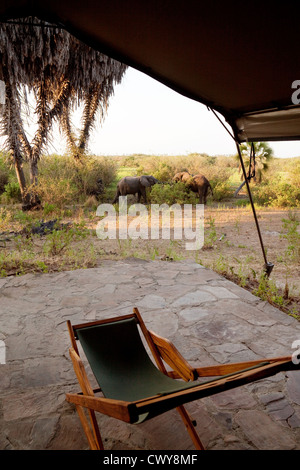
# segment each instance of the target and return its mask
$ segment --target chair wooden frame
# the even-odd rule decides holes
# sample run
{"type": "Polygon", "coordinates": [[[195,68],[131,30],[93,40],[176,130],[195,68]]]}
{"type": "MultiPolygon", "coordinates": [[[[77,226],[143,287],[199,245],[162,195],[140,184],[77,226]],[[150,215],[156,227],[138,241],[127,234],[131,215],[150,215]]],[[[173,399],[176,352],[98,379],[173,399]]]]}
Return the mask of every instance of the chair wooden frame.
{"type": "Polygon", "coordinates": [[[179,413],[196,449],[203,450],[204,448],[195,429],[195,422],[191,419],[183,404],[246,384],[275,374],[283,370],[300,369],[293,362],[291,356],[279,357],[236,363],[193,368],[183,357],[173,344],[168,340],[147,329],[138,309],[134,308],[132,314],[97,321],[74,325],[69,320],[67,323],[72,346],[69,350],[75,373],[81,389],[81,393],[66,393],[66,400],[75,406],[91,450],[103,450],[104,448],[95,413],[98,412],[118,419],[128,423],[135,423],[137,415],[159,406],[167,405],[167,410],[176,408],[179,413]],[[214,377],[207,382],[197,385],[190,389],[186,389],[163,395],[157,395],[144,399],[131,402],[95,396],[101,389],[93,389],[88,379],[84,365],[80,357],[76,341],[77,341],[76,329],[132,318],[134,317],[143,334],[159,370],[173,379],[182,379],[187,382],[196,380],[201,377],[214,377]],[[166,370],[168,365],[173,370],[166,370]],[[87,415],[83,410],[87,409],[87,415]]]}

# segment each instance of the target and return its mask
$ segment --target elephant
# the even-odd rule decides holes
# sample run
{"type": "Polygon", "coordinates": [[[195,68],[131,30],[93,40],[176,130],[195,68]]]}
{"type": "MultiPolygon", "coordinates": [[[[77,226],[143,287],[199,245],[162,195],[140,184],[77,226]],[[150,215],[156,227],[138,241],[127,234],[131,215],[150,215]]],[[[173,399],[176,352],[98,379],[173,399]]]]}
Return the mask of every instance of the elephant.
{"type": "Polygon", "coordinates": [[[210,190],[212,195],[213,195],[213,191],[211,186],[209,182],[205,176],[201,174],[196,174],[198,175],[193,176],[191,180],[188,183],[189,188],[194,192],[198,194],[200,204],[206,204],[207,195],[209,190],[210,190]]]}
{"type": "Polygon", "coordinates": [[[177,182],[181,181],[187,183],[190,178],[192,178],[192,174],[191,176],[187,171],[182,171],[184,172],[179,172],[175,174],[172,180],[175,182],[177,182]]]}
{"type": "Polygon", "coordinates": [[[150,187],[160,182],[156,178],[151,175],[143,175],[139,177],[130,177],[128,176],[123,178],[118,182],[117,187],[117,192],[113,201],[113,204],[118,201],[119,196],[125,196],[129,194],[137,194],[138,201],[139,203],[142,195],[144,200],[147,205],[146,191],[146,187],[150,187]]]}
{"type": "Polygon", "coordinates": [[[209,182],[205,176],[201,174],[194,175],[194,176],[185,171],[186,172],[180,172],[175,174],[172,181],[181,181],[185,183],[193,192],[198,193],[199,197],[200,204],[206,204],[207,195],[209,188],[213,196],[213,191],[211,186],[209,182]]]}

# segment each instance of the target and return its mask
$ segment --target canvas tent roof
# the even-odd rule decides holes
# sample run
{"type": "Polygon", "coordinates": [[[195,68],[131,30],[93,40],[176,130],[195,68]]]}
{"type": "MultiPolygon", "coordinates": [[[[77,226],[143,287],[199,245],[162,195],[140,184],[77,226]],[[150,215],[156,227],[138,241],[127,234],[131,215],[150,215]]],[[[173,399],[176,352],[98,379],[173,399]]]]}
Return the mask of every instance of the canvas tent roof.
{"type": "Polygon", "coordinates": [[[300,3],[287,0],[283,2],[248,1],[156,0],[50,0],[45,2],[34,0],[13,0],[0,2],[0,20],[33,16],[60,24],[77,37],[97,49],[143,72],[190,98],[198,101],[221,113],[230,125],[238,142],[256,140],[291,140],[300,139],[300,105],[292,102],[292,84],[300,78],[299,41],[299,25],[300,3]]]}

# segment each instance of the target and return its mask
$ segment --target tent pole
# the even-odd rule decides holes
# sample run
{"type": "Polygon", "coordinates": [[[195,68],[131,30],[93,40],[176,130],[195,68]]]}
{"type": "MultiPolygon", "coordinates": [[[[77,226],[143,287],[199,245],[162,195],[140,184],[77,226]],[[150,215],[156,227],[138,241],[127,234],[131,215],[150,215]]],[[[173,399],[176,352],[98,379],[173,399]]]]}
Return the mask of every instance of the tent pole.
{"type": "Polygon", "coordinates": [[[235,141],[238,152],[239,157],[243,173],[244,179],[246,183],[248,193],[257,230],[262,250],[265,263],[264,268],[265,273],[268,278],[273,270],[274,264],[267,261],[267,259],[263,242],[258,221],[253,201],[249,183],[246,172],[241,152],[239,143],[235,136],[231,133],[221,120],[217,114],[212,108],[208,107],[208,110],[213,112],[213,113],[233,139],[235,141]]]}
{"type": "Polygon", "coordinates": [[[264,269],[267,276],[268,278],[271,273],[274,266],[273,264],[268,262],[267,259],[263,242],[257,217],[253,201],[249,183],[246,173],[246,172],[239,144],[236,140],[236,144],[240,161],[244,177],[246,184],[249,197],[255,222],[257,229],[260,242],[262,250],[265,263],[264,269]]]}

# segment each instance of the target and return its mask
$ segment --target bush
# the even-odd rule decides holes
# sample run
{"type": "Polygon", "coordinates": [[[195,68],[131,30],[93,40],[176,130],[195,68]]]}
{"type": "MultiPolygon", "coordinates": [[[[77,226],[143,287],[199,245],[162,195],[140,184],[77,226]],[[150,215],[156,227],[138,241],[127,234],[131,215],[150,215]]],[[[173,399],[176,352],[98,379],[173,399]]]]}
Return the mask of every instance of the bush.
{"type": "Polygon", "coordinates": [[[60,178],[55,180],[50,180],[45,178],[45,176],[40,176],[39,182],[37,190],[40,197],[43,203],[47,203],[48,205],[53,204],[59,208],[61,208],[65,205],[73,204],[78,198],[78,190],[74,183],[73,183],[68,179],[64,178],[60,178]]]}
{"type": "Polygon", "coordinates": [[[286,253],[289,258],[297,261],[298,263],[300,260],[300,234],[298,231],[298,227],[300,224],[299,220],[297,219],[297,215],[289,212],[287,219],[282,219],[284,233],[280,237],[286,239],[288,243],[287,251],[286,253]]]}
{"type": "Polygon", "coordinates": [[[80,163],[76,164],[76,184],[85,196],[94,195],[98,193],[99,189],[98,180],[101,179],[103,184],[103,189],[108,186],[113,182],[116,177],[117,168],[115,162],[109,160],[105,158],[91,157],[86,157],[85,160],[80,163]]]}
{"type": "Polygon", "coordinates": [[[296,162],[291,170],[290,175],[291,173],[290,180],[291,184],[297,188],[300,189],[300,161],[296,161],[296,162]]]}
{"type": "Polygon", "coordinates": [[[55,155],[46,156],[42,157],[39,163],[39,179],[43,181],[45,184],[49,181],[65,179],[68,179],[73,182],[76,176],[76,171],[74,162],[70,157],[55,155]]]}
{"type": "Polygon", "coordinates": [[[10,167],[9,162],[9,157],[6,153],[0,152],[0,194],[4,192],[5,191],[5,187],[9,182],[14,180],[15,178],[14,172],[13,168],[10,167]]]}
{"type": "Polygon", "coordinates": [[[291,185],[287,184],[283,184],[279,189],[278,193],[276,196],[270,203],[271,206],[282,207],[300,207],[300,188],[296,188],[291,185]]]}
{"type": "Polygon", "coordinates": [[[229,181],[219,181],[213,182],[212,180],[211,185],[213,188],[213,199],[216,201],[221,201],[221,200],[232,196],[232,190],[229,181]]]}
{"type": "Polygon", "coordinates": [[[172,179],[176,171],[171,159],[164,157],[147,157],[138,163],[137,171],[137,175],[152,175],[156,178],[161,182],[171,182],[172,179]]]}
{"type": "Polygon", "coordinates": [[[101,179],[103,183],[103,189],[111,183],[116,178],[116,163],[105,158],[92,157],[87,157],[78,162],[74,162],[74,159],[64,156],[52,155],[41,160],[39,167],[39,181],[37,190],[43,203],[54,204],[58,207],[68,204],[81,202],[87,197],[99,192],[98,180],[101,179]]]}
{"type": "Polygon", "coordinates": [[[13,216],[11,212],[6,209],[8,208],[0,208],[0,232],[3,231],[8,231],[11,225],[13,218],[13,216]]]}
{"type": "Polygon", "coordinates": [[[2,162],[0,161],[0,194],[4,192],[5,188],[5,184],[6,186],[8,183],[9,178],[9,174],[8,170],[5,166],[1,164],[2,162]]]}
{"type": "Polygon", "coordinates": [[[161,204],[165,203],[171,205],[175,203],[182,204],[198,204],[198,198],[195,193],[191,192],[183,182],[179,182],[172,184],[157,184],[152,187],[151,192],[148,199],[153,204],[161,204]]]}
{"type": "Polygon", "coordinates": [[[262,206],[281,207],[300,207],[300,187],[293,185],[286,181],[286,179],[279,175],[269,179],[265,182],[255,186],[252,188],[253,198],[256,203],[262,206]]]}
{"type": "Polygon", "coordinates": [[[4,192],[4,197],[7,201],[16,202],[20,202],[21,200],[21,193],[19,185],[17,182],[10,182],[4,186],[5,191],[4,192]]]}

